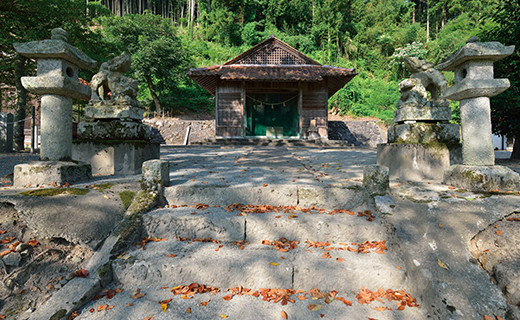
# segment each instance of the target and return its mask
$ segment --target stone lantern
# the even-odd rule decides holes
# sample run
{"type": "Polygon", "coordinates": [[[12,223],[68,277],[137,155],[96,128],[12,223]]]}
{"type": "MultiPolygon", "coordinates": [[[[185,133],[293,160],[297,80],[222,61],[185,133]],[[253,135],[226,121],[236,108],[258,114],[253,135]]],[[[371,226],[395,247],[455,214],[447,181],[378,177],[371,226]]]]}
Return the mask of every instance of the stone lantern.
{"type": "Polygon", "coordinates": [[[444,71],[455,71],[455,85],[445,90],[443,97],[452,100],[460,101],[460,105],[462,140],[462,165],[455,165],[446,170],[444,178],[445,183],[475,191],[487,191],[497,189],[508,189],[520,187],[520,176],[506,167],[496,166],[492,141],[492,136],[490,102],[490,97],[497,95],[509,88],[510,84],[508,79],[494,79],[493,63],[512,54],[515,48],[514,46],[505,46],[498,42],[479,42],[478,38],[472,36],[463,47],[449,56],[446,61],[438,65],[438,69],[444,71]]]}
{"type": "Polygon", "coordinates": [[[52,183],[59,183],[71,182],[90,177],[90,165],[72,162],[72,98],[85,99],[90,98],[90,88],[78,82],[78,69],[92,69],[98,64],[82,52],[67,43],[68,33],[59,27],[51,31],[51,39],[14,44],[15,49],[20,55],[37,60],[37,75],[30,77],[22,77],[22,85],[30,92],[41,96],[41,139],[40,162],[15,166],[14,179],[14,186],[20,186],[52,183]]]}

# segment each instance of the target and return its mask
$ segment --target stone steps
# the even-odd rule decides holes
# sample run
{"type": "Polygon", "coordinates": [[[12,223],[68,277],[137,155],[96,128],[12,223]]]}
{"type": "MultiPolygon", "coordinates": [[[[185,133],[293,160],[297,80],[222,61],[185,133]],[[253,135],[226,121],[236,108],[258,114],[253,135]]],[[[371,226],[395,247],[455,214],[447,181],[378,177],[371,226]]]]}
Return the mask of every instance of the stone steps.
{"type": "Polygon", "coordinates": [[[398,311],[394,301],[381,303],[376,301],[367,305],[358,303],[354,294],[338,293],[338,297],[342,297],[352,302],[352,306],[347,306],[338,299],[327,304],[324,299],[312,300],[307,294],[308,299],[301,301],[292,296],[296,303],[283,304],[263,301],[261,297],[257,298],[245,295],[235,296],[227,302],[222,298],[230,293],[222,290],[214,295],[210,293],[193,295],[190,299],[183,299],[180,295],[174,296],[169,289],[147,288],[123,285],[118,287],[124,290],[109,300],[105,297],[95,301],[90,301],[75,320],[103,320],[110,319],[127,320],[144,319],[152,316],[154,320],[217,319],[244,319],[251,320],[282,319],[281,312],[285,312],[289,319],[323,319],[338,319],[363,320],[370,318],[381,320],[409,320],[426,319],[423,308],[406,308],[402,311],[398,311]],[[146,294],[143,298],[132,299],[131,294],[137,289],[146,294]],[[158,302],[172,299],[167,305],[165,313],[158,302]],[[321,305],[320,310],[312,311],[307,307],[311,304],[321,305]],[[106,305],[114,308],[108,310],[96,311],[99,305],[106,305]],[[386,307],[392,310],[379,311],[374,308],[386,307]],[[204,302],[208,302],[204,307],[200,304],[204,302]],[[93,312],[88,311],[93,308],[93,312]]]}
{"type": "Polygon", "coordinates": [[[352,210],[362,210],[371,205],[371,200],[366,191],[358,184],[343,187],[325,186],[273,184],[260,184],[255,186],[249,183],[245,183],[242,185],[230,186],[215,184],[206,184],[178,185],[165,188],[165,197],[168,203],[172,205],[191,205],[199,203],[213,205],[219,205],[224,206],[235,203],[257,205],[268,204],[276,206],[298,206],[308,208],[314,206],[329,210],[339,208],[348,208],[352,210]]]}

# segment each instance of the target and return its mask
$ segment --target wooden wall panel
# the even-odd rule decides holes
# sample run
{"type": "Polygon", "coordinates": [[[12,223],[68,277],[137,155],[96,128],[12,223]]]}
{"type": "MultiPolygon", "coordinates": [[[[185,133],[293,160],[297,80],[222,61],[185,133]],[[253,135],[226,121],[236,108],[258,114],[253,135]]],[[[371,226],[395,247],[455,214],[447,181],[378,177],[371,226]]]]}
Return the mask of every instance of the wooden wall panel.
{"type": "Polygon", "coordinates": [[[217,88],[216,116],[217,118],[216,135],[224,137],[239,137],[243,135],[243,121],[244,103],[242,83],[238,82],[221,82],[217,88]]]}

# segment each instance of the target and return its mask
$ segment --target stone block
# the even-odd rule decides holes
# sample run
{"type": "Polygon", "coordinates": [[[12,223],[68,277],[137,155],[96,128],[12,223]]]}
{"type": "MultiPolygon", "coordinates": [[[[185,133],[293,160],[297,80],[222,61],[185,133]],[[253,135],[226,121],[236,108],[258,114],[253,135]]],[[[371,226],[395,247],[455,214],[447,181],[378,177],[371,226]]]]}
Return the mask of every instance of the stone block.
{"type": "Polygon", "coordinates": [[[385,166],[375,165],[368,165],[364,167],[363,176],[363,186],[372,194],[386,194],[389,188],[389,168],[385,166]]]}
{"type": "Polygon", "coordinates": [[[1,112],[0,115],[0,153],[5,153],[12,152],[13,148],[13,114],[1,112]]]}
{"type": "Polygon", "coordinates": [[[105,141],[101,142],[78,140],[73,142],[72,151],[72,158],[76,160],[83,161],[91,164],[93,175],[115,175],[138,174],[141,172],[143,162],[153,159],[158,159],[160,156],[160,144],[144,141],[105,141]]]}
{"type": "Polygon", "coordinates": [[[392,126],[388,130],[388,142],[391,143],[425,144],[436,143],[441,143],[456,144],[460,142],[459,126],[457,124],[441,123],[433,124],[435,123],[410,123],[406,124],[400,124],[392,126]]]}
{"type": "Polygon", "coordinates": [[[60,95],[65,97],[81,99],[89,98],[91,94],[91,88],[76,81],[78,80],[70,77],[62,76],[37,76],[35,77],[21,77],[22,84],[29,92],[41,95],[46,94],[60,95]]]}
{"type": "Polygon", "coordinates": [[[169,186],[169,161],[155,160],[148,160],[143,163],[142,168],[141,189],[149,191],[155,191],[169,186]]]}
{"type": "Polygon", "coordinates": [[[490,99],[486,97],[478,97],[480,98],[465,99],[460,102],[460,110],[462,130],[462,137],[463,143],[462,148],[463,164],[474,166],[489,166],[495,164],[495,157],[492,138],[490,99]]]}
{"type": "Polygon", "coordinates": [[[118,104],[114,101],[101,101],[91,105],[87,106],[85,109],[85,116],[87,120],[104,119],[119,119],[142,120],[143,118],[143,109],[129,104],[118,104]]]}
{"type": "Polygon", "coordinates": [[[478,97],[492,97],[497,95],[503,92],[510,87],[510,83],[508,79],[481,79],[479,80],[463,80],[460,82],[449,88],[444,92],[443,97],[447,99],[459,101],[465,99],[473,98],[478,97]]]}
{"type": "Polygon", "coordinates": [[[405,144],[401,143],[393,144],[390,143],[378,145],[377,152],[377,165],[388,166],[390,178],[398,178],[406,180],[418,181],[425,180],[441,180],[445,169],[451,165],[461,163],[461,149],[460,144],[449,145],[447,144],[405,144]]]}
{"type": "Polygon", "coordinates": [[[123,121],[106,121],[101,122],[80,122],[78,125],[77,135],[80,140],[148,140],[150,134],[151,128],[139,122],[123,121]]]}
{"type": "Polygon", "coordinates": [[[448,107],[415,107],[405,106],[394,111],[394,122],[399,123],[406,121],[451,121],[451,109],[448,107]]]}
{"type": "Polygon", "coordinates": [[[450,167],[445,171],[443,183],[452,186],[471,191],[486,191],[499,190],[503,191],[516,190],[520,189],[520,175],[508,167],[500,166],[477,166],[455,165],[450,167]]]}
{"type": "Polygon", "coordinates": [[[463,63],[469,60],[481,60],[498,61],[512,54],[514,50],[515,46],[505,46],[498,42],[468,42],[460,49],[449,56],[446,61],[438,65],[437,69],[441,71],[454,71],[463,63]]]}
{"type": "Polygon", "coordinates": [[[81,162],[51,161],[41,161],[32,163],[16,165],[14,169],[14,187],[23,187],[30,184],[31,186],[42,185],[48,185],[52,183],[59,185],[63,185],[66,183],[72,184],[81,181],[91,179],[91,167],[89,164],[81,162]]]}

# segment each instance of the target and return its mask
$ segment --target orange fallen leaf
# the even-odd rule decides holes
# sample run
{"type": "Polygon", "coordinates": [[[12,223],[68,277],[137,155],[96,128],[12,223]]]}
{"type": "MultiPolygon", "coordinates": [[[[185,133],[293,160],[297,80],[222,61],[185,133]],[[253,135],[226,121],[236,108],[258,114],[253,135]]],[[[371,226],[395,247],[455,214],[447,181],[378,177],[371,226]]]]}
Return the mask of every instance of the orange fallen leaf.
{"type": "Polygon", "coordinates": [[[186,311],[186,313],[191,313],[191,308],[189,307],[186,311]]]}
{"type": "Polygon", "coordinates": [[[153,316],[150,316],[143,319],[144,320],[154,320],[153,316]]]}
{"type": "Polygon", "coordinates": [[[176,257],[178,255],[176,254],[168,254],[167,257],[172,258],[172,257],[176,257]]]}
{"type": "Polygon", "coordinates": [[[228,318],[228,316],[223,314],[221,314],[220,317],[226,319],[224,318],[228,318]]]}
{"type": "Polygon", "coordinates": [[[265,183],[264,182],[263,187],[267,187],[268,185],[269,184],[265,183]]]}
{"type": "Polygon", "coordinates": [[[386,307],[377,307],[373,308],[377,311],[380,311],[391,310],[390,308],[386,307]]]}
{"type": "Polygon", "coordinates": [[[31,240],[26,243],[26,244],[32,247],[34,247],[38,245],[40,243],[36,240],[31,240]]]}
{"type": "Polygon", "coordinates": [[[300,300],[306,300],[307,298],[308,297],[302,296],[295,296],[300,300]]]}
{"type": "Polygon", "coordinates": [[[4,234],[8,231],[5,229],[4,230],[0,230],[0,235],[4,234]]]}
{"type": "Polygon", "coordinates": [[[92,308],[88,311],[91,313],[92,313],[96,310],[93,308],[92,308]]]}
{"type": "Polygon", "coordinates": [[[309,304],[308,307],[309,310],[313,311],[317,311],[321,309],[322,307],[322,305],[316,304],[309,304]]]}
{"type": "Polygon", "coordinates": [[[108,299],[112,299],[115,295],[116,294],[115,290],[111,289],[106,293],[107,300],[108,299]]]}
{"type": "Polygon", "coordinates": [[[345,261],[344,260],[343,258],[337,258],[336,261],[341,262],[345,261]]]}
{"type": "Polygon", "coordinates": [[[448,189],[453,190],[457,188],[449,186],[448,189]]]}
{"type": "Polygon", "coordinates": [[[496,233],[499,237],[500,236],[504,233],[502,231],[498,230],[497,229],[496,233]]]}
{"type": "Polygon", "coordinates": [[[84,269],[79,269],[81,270],[76,271],[76,275],[77,277],[86,278],[89,276],[89,272],[88,271],[84,269]]]}
{"type": "Polygon", "coordinates": [[[200,304],[201,306],[205,306],[212,300],[207,300],[209,301],[201,302],[200,304]]]}
{"type": "Polygon", "coordinates": [[[141,289],[136,289],[133,293],[131,297],[133,299],[138,299],[143,297],[147,294],[144,293],[141,293],[140,290],[141,289]]]}
{"type": "Polygon", "coordinates": [[[484,315],[483,318],[483,320],[495,320],[493,318],[487,315],[484,315]]]}
{"type": "Polygon", "coordinates": [[[281,313],[282,318],[287,320],[288,318],[287,313],[286,312],[282,310],[281,313]]]}
{"type": "Polygon", "coordinates": [[[275,262],[274,262],[269,263],[273,266],[278,266],[279,264],[275,262]]]}
{"type": "Polygon", "coordinates": [[[161,309],[162,307],[163,312],[166,312],[168,307],[168,304],[164,303],[165,304],[161,304],[161,309]]]}

